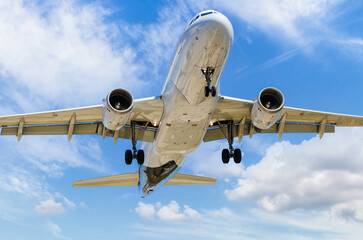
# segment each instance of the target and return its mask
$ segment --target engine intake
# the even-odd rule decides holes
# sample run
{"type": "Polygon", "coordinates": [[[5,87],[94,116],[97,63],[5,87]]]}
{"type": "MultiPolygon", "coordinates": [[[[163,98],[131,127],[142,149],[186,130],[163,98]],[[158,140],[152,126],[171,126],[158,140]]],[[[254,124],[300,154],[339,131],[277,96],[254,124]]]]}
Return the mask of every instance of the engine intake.
{"type": "Polygon", "coordinates": [[[254,126],[259,129],[267,129],[271,127],[278,119],[281,113],[284,106],[284,97],[280,90],[275,88],[269,87],[262,90],[259,94],[257,99],[254,103],[252,109],[251,116],[251,120],[254,126]]]}
{"type": "Polygon", "coordinates": [[[121,129],[128,120],[131,114],[131,111],[133,107],[133,96],[127,89],[118,88],[113,90],[107,95],[102,114],[102,121],[104,125],[107,129],[113,130],[117,130],[121,129]]]}

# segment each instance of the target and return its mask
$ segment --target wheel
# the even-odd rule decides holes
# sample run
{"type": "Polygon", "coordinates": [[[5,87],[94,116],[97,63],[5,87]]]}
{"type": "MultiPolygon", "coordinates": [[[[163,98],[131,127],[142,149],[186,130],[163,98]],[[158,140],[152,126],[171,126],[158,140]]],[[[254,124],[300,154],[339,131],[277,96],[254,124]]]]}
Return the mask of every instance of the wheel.
{"type": "Polygon", "coordinates": [[[237,149],[234,150],[234,162],[238,164],[239,163],[240,163],[242,158],[241,151],[241,150],[237,148],[237,149]]]}
{"type": "Polygon", "coordinates": [[[208,86],[206,86],[204,90],[205,96],[206,97],[210,96],[209,95],[210,90],[208,86]]]}
{"type": "Polygon", "coordinates": [[[229,150],[227,149],[223,149],[222,152],[222,162],[225,164],[229,163],[230,155],[229,150]]]}
{"type": "Polygon", "coordinates": [[[128,166],[129,165],[132,163],[132,159],[133,155],[131,150],[126,150],[125,153],[125,162],[128,166]]]}
{"type": "Polygon", "coordinates": [[[137,155],[137,161],[139,165],[142,165],[144,162],[144,151],[142,150],[138,150],[137,155]]]}
{"type": "Polygon", "coordinates": [[[216,96],[216,90],[215,86],[212,86],[211,91],[211,96],[214,97],[216,96]]]}

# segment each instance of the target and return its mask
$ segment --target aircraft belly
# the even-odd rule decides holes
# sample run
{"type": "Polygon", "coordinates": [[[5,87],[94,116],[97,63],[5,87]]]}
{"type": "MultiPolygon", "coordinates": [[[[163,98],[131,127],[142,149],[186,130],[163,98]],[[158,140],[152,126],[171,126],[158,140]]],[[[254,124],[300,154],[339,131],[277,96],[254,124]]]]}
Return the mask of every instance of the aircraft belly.
{"type": "Polygon", "coordinates": [[[182,100],[180,103],[175,105],[164,117],[155,139],[155,150],[159,155],[176,153],[185,155],[195,150],[200,145],[208,127],[213,111],[213,101],[206,101],[211,104],[192,105],[182,100]]]}

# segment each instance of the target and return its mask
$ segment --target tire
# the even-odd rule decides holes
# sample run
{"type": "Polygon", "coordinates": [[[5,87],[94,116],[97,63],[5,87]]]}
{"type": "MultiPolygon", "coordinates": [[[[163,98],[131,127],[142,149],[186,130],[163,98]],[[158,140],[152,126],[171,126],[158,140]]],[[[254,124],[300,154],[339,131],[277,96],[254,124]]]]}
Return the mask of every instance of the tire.
{"type": "Polygon", "coordinates": [[[131,150],[126,150],[125,153],[125,162],[127,165],[131,165],[132,161],[132,159],[133,155],[131,150]]]}
{"type": "Polygon", "coordinates": [[[139,165],[142,165],[144,162],[144,151],[142,150],[138,150],[137,155],[137,161],[139,165]]]}
{"type": "Polygon", "coordinates": [[[229,162],[230,157],[229,150],[227,149],[223,149],[222,152],[222,161],[224,164],[228,164],[229,162]]]}
{"type": "Polygon", "coordinates": [[[237,149],[234,150],[234,162],[238,164],[241,163],[242,158],[241,151],[241,150],[237,148],[237,149]]]}
{"type": "Polygon", "coordinates": [[[216,90],[215,86],[212,86],[211,91],[211,96],[214,97],[216,96],[216,90]]]}
{"type": "Polygon", "coordinates": [[[206,86],[204,90],[205,96],[206,97],[210,96],[209,95],[210,90],[208,86],[206,86]]]}

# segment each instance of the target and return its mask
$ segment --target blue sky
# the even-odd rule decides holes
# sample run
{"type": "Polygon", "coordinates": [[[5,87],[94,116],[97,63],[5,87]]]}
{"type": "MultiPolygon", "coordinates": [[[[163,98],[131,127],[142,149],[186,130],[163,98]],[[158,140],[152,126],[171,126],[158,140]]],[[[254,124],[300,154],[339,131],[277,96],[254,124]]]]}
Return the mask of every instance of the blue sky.
{"type": "MultiPolygon", "coordinates": [[[[125,166],[123,157],[125,149],[131,148],[131,141],[119,140],[115,146],[112,140],[94,136],[74,136],[69,144],[66,136],[24,136],[19,144],[14,137],[1,137],[0,143],[0,239],[171,239],[291,239],[361,239],[363,218],[363,130],[358,128],[342,128],[318,141],[316,134],[285,134],[279,142],[276,135],[255,135],[250,139],[245,137],[239,147],[243,150],[243,165],[222,165],[220,157],[221,150],[227,147],[227,141],[204,143],[194,152],[187,157],[181,172],[219,178],[215,186],[191,186],[163,187],[145,199],[140,198],[137,188],[71,188],[72,181],[89,178],[137,171],[137,165],[125,166]]],[[[268,86],[278,87],[284,94],[287,106],[358,115],[363,115],[362,98],[363,58],[362,3],[358,1],[289,0],[191,1],[41,1],[0,1],[0,114],[4,115],[100,104],[109,91],[117,87],[127,88],[138,98],[159,95],[178,38],[191,18],[201,10],[214,9],[226,15],[233,25],[235,37],[233,47],[221,78],[221,91],[223,95],[248,99],[254,99],[261,89],[268,86]]]]}

